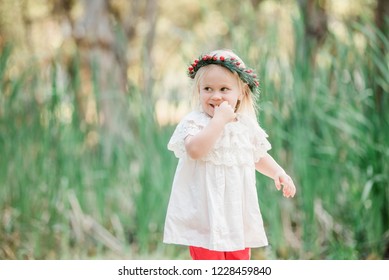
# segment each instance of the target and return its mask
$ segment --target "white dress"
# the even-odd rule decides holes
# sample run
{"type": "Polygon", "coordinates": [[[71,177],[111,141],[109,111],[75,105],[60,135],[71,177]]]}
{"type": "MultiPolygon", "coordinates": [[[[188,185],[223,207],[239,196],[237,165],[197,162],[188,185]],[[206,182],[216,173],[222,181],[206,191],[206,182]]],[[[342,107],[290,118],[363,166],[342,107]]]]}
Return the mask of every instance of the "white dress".
{"type": "Polygon", "coordinates": [[[179,160],[174,179],[166,217],[164,233],[164,243],[179,244],[206,248],[210,250],[223,251],[234,251],[252,247],[262,247],[268,244],[259,207],[256,188],[255,171],[255,163],[268,152],[271,146],[267,139],[267,135],[254,120],[242,114],[238,114],[237,121],[226,124],[222,134],[211,151],[206,156],[199,160],[193,160],[187,155],[184,143],[185,138],[189,135],[194,135],[203,129],[211,119],[205,112],[191,112],[177,126],[168,144],[168,149],[173,151],[179,160]]]}

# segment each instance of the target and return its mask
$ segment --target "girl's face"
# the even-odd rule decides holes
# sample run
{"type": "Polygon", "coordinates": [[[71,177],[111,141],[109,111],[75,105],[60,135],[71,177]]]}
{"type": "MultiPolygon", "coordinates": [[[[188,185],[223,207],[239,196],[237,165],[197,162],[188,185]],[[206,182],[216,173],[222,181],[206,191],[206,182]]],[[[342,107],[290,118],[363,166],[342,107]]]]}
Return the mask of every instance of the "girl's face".
{"type": "Polygon", "coordinates": [[[215,65],[209,65],[203,75],[199,81],[199,87],[200,103],[203,111],[213,118],[214,114],[215,107],[220,105],[222,102],[227,101],[232,108],[236,107],[238,100],[241,100],[242,95],[238,80],[236,76],[227,69],[221,66],[215,65]]]}

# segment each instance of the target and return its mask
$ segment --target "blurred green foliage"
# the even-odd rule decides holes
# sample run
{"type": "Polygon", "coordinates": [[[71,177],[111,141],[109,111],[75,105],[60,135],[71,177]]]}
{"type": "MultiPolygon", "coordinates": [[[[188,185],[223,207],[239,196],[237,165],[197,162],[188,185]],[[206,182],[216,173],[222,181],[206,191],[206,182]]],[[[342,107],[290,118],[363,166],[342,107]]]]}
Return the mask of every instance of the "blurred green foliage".
{"type": "MultiPolygon", "coordinates": [[[[85,77],[79,55],[73,55],[67,65],[70,76],[64,80],[61,53],[47,66],[27,60],[22,70],[15,71],[12,55],[17,55],[14,44],[4,43],[1,50],[0,62],[0,259],[161,258],[189,258],[185,247],[162,244],[164,218],[177,160],[166,148],[175,124],[162,124],[155,110],[158,98],[168,98],[173,107],[190,99],[190,90],[168,87],[172,96],[161,93],[163,78],[153,80],[151,94],[144,94],[145,87],[131,77],[125,94],[121,97],[114,95],[110,97],[120,110],[119,134],[112,135],[101,123],[103,97],[97,76],[98,66],[92,66],[92,75],[85,77]],[[92,121],[87,121],[79,101],[79,89],[89,84],[89,100],[95,100],[92,121]]],[[[290,39],[280,36],[276,25],[267,25],[264,32],[259,32],[255,25],[257,14],[246,3],[239,10],[247,21],[237,23],[237,18],[224,19],[227,34],[213,29],[214,41],[202,44],[203,49],[224,46],[233,48],[248,64],[260,72],[261,88],[259,121],[268,133],[273,147],[271,153],[292,176],[298,188],[296,199],[286,200],[274,187],[272,181],[258,173],[258,194],[266,229],[271,247],[253,250],[253,259],[379,259],[388,257],[389,239],[389,115],[385,110],[388,105],[389,78],[388,35],[379,31],[370,19],[350,25],[341,37],[331,34],[315,52],[315,59],[306,56],[303,22],[299,16],[292,16],[290,39]]],[[[192,48],[176,54],[179,61],[185,61],[192,48]]],[[[203,16],[208,13],[203,5],[203,16]]],[[[201,49],[192,54],[198,56],[201,49]]]]}

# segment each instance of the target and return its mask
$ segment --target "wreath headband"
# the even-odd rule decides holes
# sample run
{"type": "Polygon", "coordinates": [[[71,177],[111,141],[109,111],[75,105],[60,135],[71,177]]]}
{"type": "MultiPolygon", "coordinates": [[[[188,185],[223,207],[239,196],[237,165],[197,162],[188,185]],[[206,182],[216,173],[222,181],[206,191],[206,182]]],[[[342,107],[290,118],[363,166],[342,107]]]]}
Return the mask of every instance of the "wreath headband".
{"type": "Polygon", "coordinates": [[[247,68],[239,61],[234,57],[228,57],[213,55],[214,56],[208,55],[203,55],[196,59],[195,59],[193,63],[188,67],[188,76],[192,79],[194,79],[196,75],[198,70],[202,67],[213,64],[222,66],[226,68],[233,73],[237,73],[241,80],[248,85],[252,93],[259,92],[259,82],[255,73],[253,69],[247,68]]]}

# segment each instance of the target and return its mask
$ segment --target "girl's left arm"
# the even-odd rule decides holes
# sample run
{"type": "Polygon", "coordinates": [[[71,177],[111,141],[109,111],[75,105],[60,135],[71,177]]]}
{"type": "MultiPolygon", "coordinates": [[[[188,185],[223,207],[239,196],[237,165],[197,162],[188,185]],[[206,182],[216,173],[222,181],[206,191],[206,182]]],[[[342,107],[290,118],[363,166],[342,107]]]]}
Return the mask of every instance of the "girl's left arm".
{"type": "Polygon", "coordinates": [[[296,188],[291,178],[277,162],[268,154],[267,154],[259,160],[255,165],[257,171],[273,179],[276,187],[279,191],[283,185],[283,195],[286,197],[294,197],[296,192],[296,188]]]}

